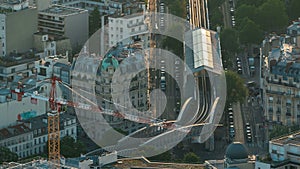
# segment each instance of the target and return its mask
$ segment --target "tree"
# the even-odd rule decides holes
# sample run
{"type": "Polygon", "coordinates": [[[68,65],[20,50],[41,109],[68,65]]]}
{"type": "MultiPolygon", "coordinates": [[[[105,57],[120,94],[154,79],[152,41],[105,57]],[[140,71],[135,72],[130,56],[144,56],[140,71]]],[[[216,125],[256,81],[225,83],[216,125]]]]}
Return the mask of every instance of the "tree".
{"type": "Polygon", "coordinates": [[[275,125],[269,135],[270,139],[272,139],[276,137],[287,135],[296,131],[299,131],[299,125],[295,125],[288,127],[289,126],[275,125]]]}
{"type": "Polygon", "coordinates": [[[85,145],[80,141],[77,140],[75,143],[75,139],[69,136],[66,136],[61,139],[60,144],[61,153],[64,157],[69,158],[78,157],[81,155],[79,154],[85,153],[86,149],[85,145]]]}
{"type": "Polygon", "coordinates": [[[260,6],[258,12],[257,19],[258,17],[258,22],[261,26],[261,27],[264,31],[271,32],[275,31],[280,32],[284,31],[288,23],[288,17],[286,13],[286,8],[284,2],[281,0],[268,0],[260,6]]]}
{"type": "Polygon", "coordinates": [[[228,103],[232,103],[243,102],[248,95],[248,90],[244,84],[244,80],[236,73],[232,71],[228,71],[224,74],[226,75],[227,95],[227,99],[226,101],[228,106],[228,103]]]}
{"type": "Polygon", "coordinates": [[[152,157],[149,159],[152,161],[156,161],[167,162],[171,162],[172,155],[171,155],[170,151],[166,151],[166,152],[160,154],[152,157]]]}
{"type": "Polygon", "coordinates": [[[11,150],[5,147],[0,147],[0,164],[2,164],[4,162],[8,162],[17,161],[18,159],[18,155],[16,153],[9,151],[11,150]]]}
{"type": "Polygon", "coordinates": [[[237,22],[237,24],[238,28],[241,24],[238,24],[243,20],[245,19],[243,18],[247,18],[251,19],[251,20],[256,22],[256,17],[258,10],[257,12],[257,7],[256,7],[252,5],[242,4],[244,5],[242,5],[237,8],[235,13],[237,22]]]}
{"type": "Polygon", "coordinates": [[[244,18],[244,19],[241,23],[241,29],[239,33],[240,42],[243,44],[260,44],[263,38],[263,34],[262,31],[258,25],[253,22],[253,21],[248,18],[244,18]]]}
{"type": "Polygon", "coordinates": [[[200,163],[200,159],[195,153],[191,152],[190,152],[186,154],[185,153],[183,160],[184,163],[200,163]]]}
{"type": "MultiPolygon", "coordinates": [[[[169,49],[167,50],[171,51],[177,56],[182,58],[183,56],[183,43],[175,38],[168,36],[163,39],[162,40],[162,48],[165,49],[169,49]]],[[[179,25],[175,23],[168,27],[168,32],[176,32],[177,35],[180,36],[184,34],[184,28],[182,28],[182,25],[179,25]]],[[[180,40],[180,37],[176,37],[179,38],[180,40]]]]}
{"type": "Polygon", "coordinates": [[[218,26],[222,26],[223,24],[223,15],[220,9],[218,8],[214,9],[209,11],[211,11],[210,14],[210,23],[211,29],[216,30],[218,26]]]}
{"type": "Polygon", "coordinates": [[[209,0],[208,3],[208,8],[210,27],[212,30],[216,30],[218,26],[220,26],[224,25],[223,20],[223,14],[221,10],[221,5],[226,1],[224,0],[209,0]]]}
{"type": "Polygon", "coordinates": [[[238,0],[237,3],[237,7],[239,7],[243,5],[253,5],[257,7],[261,5],[266,0],[238,0]]]}
{"type": "Polygon", "coordinates": [[[165,2],[167,5],[169,9],[169,11],[170,13],[179,17],[186,18],[186,1],[184,0],[166,0],[165,2]]]}
{"type": "Polygon", "coordinates": [[[93,35],[101,26],[101,18],[100,13],[97,5],[91,13],[90,12],[89,21],[89,36],[93,35]]]}
{"type": "Polygon", "coordinates": [[[300,11],[299,13],[300,5],[300,1],[298,0],[291,0],[288,5],[287,10],[288,8],[288,12],[289,20],[292,21],[298,19],[299,16],[300,18],[300,11]]]}
{"type": "Polygon", "coordinates": [[[237,52],[239,47],[238,46],[238,36],[237,32],[234,29],[228,28],[224,29],[223,29],[220,35],[220,38],[222,50],[227,52],[228,53],[233,53],[233,54],[237,52]]]}

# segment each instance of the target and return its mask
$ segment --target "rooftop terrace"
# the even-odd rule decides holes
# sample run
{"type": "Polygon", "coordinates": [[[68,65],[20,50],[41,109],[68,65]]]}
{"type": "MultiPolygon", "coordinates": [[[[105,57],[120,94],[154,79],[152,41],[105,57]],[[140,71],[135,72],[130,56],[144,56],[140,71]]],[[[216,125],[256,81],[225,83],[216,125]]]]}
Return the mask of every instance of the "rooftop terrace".
{"type": "Polygon", "coordinates": [[[51,6],[51,7],[40,12],[42,14],[48,14],[64,16],[72,15],[77,14],[84,12],[87,12],[87,10],[85,10],[77,8],[70,7],[58,5],[55,5],[51,6]]]}
{"type": "Polygon", "coordinates": [[[288,135],[278,138],[272,140],[269,142],[276,144],[282,145],[287,144],[291,144],[296,146],[300,146],[300,131],[297,132],[293,134],[289,135],[288,135]]]}

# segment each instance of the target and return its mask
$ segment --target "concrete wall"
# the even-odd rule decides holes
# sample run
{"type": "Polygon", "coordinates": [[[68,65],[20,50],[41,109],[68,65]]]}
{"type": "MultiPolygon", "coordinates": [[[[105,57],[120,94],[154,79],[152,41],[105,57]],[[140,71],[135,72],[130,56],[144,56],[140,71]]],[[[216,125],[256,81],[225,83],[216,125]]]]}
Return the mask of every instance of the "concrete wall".
{"type": "Polygon", "coordinates": [[[33,136],[33,132],[30,131],[23,134],[18,135],[8,138],[4,139],[0,141],[0,145],[8,148],[13,152],[17,154],[18,156],[22,158],[25,157],[32,155],[33,155],[34,152],[32,151],[33,139],[32,141],[33,136]],[[17,151],[16,149],[17,146],[17,151]]]}
{"type": "Polygon", "coordinates": [[[257,161],[255,163],[255,169],[271,169],[271,165],[269,164],[257,161]]]}
{"type": "Polygon", "coordinates": [[[32,111],[36,111],[37,115],[37,116],[45,113],[46,111],[46,102],[44,101],[38,100],[36,105],[31,103],[31,98],[29,97],[24,97],[21,102],[19,102],[15,100],[10,101],[5,103],[1,103],[0,106],[0,128],[6,127],[11,124],[16,123],[16,121],[18,118],[18,114],[25,112],[32,111]]]}
{"type": "MultiPolygon", "coordinates": [[[[72,52],[71,42],[70,39],[66,38],[66,39],[57,40],[55,44],[56,46],[56,54],[60,54],[65,55],[67,50],[70,55],[72,52]]],[[[34,35],[33,36],[33,45],[37,50],[38,51],[44,51],[44,42],[42,42],[42,36],[44,36],[40,34],[36,34],[34,35]]],[[[51,42],[49,40],[47,43],[46,41],[46,46],[48,46],[48,50],[51,42]]]]}
{"type": "Polygon", "coordinates": [[[89,20],[88,11],[84,11],[79,14],[77,14],[71,15],[65,18],[65,36],[69,38],[71,40],[71,44],[73,48],[79,47],[82,48],[82,45],[87,41],[88,37],[89,27],[88,28],[89,20]]]}
{"type": "Polygon", "coordinates": [[[33,47],[33,34],[38,31],[37,30],[37,9],[35,8],[29,8],[31,9],[27,9],[12,13],[7,14],[6,23],[6,46],[7,51],[6,53],[8,54],[14,50],[17,50],[17,52],[25,52],[29,50],[29,49],[33,47]]]}

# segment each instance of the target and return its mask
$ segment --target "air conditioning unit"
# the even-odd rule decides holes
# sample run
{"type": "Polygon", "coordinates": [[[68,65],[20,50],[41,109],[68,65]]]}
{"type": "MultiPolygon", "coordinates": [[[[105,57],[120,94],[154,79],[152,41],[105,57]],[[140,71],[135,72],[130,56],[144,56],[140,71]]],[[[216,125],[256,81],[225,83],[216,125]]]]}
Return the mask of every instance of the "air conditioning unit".
{"type": "Polygon", "coordinates": [[[44,35],[43,34],[42,39],[43,42],[48,41],[48,35],[44,35]]]}

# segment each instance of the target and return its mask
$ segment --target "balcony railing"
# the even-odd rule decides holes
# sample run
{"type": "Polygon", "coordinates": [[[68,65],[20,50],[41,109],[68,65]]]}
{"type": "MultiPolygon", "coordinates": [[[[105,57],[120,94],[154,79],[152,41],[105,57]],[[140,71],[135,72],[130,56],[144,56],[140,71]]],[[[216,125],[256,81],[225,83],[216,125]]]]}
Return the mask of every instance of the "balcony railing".
{"type": "Polygon", "coordinates": [[[297,87],[297,85],[292,83],[279,81],[271,80],[267,78],[266,79],[267,82],[272,84],[283,85],[289,87],[297,87]]]}
{"type": "Polygon", "coordinates": [[[279,95],[284,95],[286,93],[284,92],[276,91],[270,90],[266,90],[267,93],[279,95]]]}

